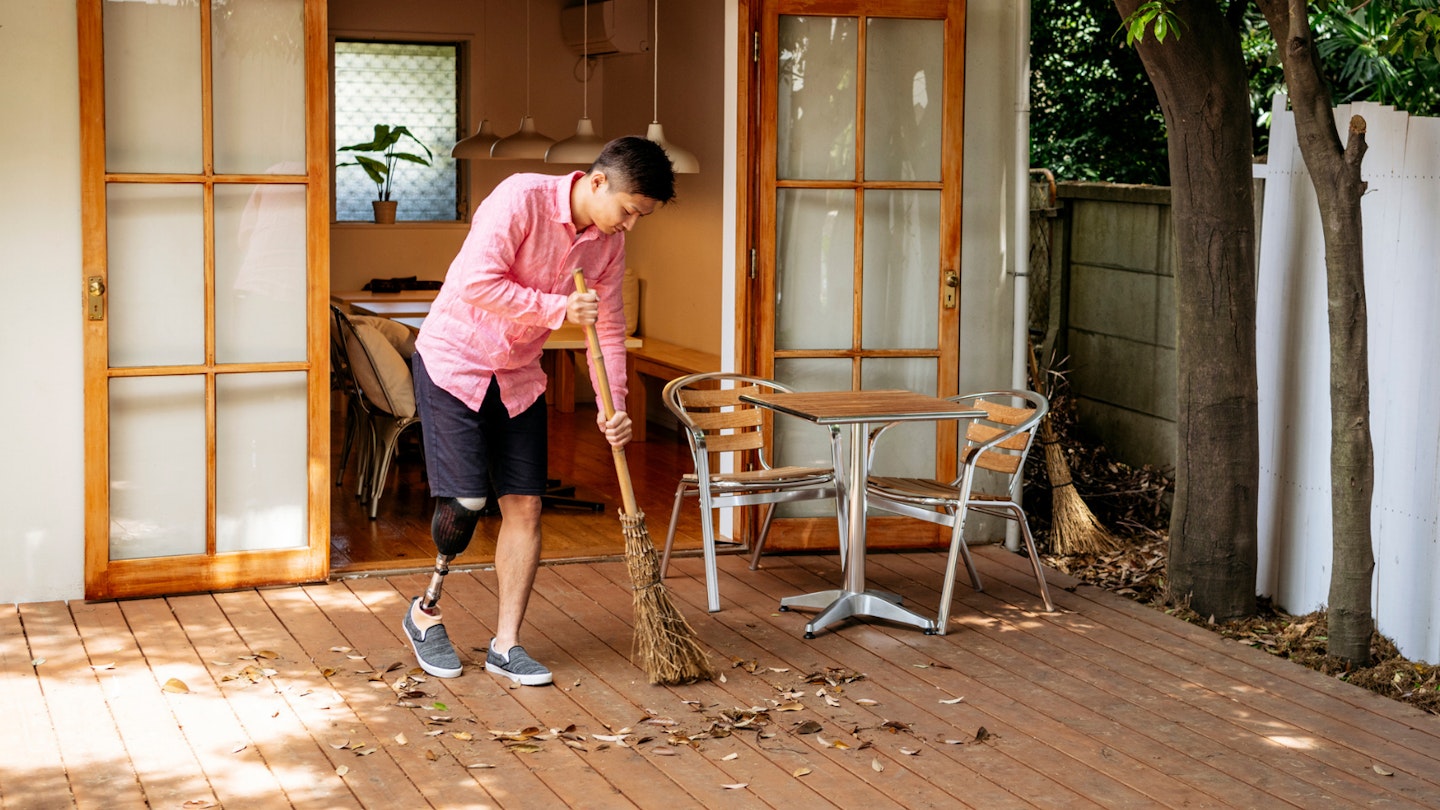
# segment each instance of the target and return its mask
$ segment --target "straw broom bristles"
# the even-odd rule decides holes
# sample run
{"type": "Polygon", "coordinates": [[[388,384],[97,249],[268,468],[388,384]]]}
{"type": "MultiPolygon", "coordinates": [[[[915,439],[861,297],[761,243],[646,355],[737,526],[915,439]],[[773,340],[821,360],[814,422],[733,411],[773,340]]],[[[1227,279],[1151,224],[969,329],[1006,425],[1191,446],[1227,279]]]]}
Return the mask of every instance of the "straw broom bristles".
{"type": "MultiPolygon", "coordinates": [[[[1044,452],[1047,475],[1051,486],[1052,516],[1050,538],[1051,552],[1060,555],[1069,555],[1106,552],[1118,548],[1120,543],[1094,515],[1076,489],[1068,462],[1052,423],[1053,409],[1041,419],[1038,433],[1044,452]]],[[[1029,358],[1032,374],[1038,387],[1041,379],[1033,350],[1029,358]]]]}
{"type": "Polygon", "coordinates": [[[660,578],[658,558],[645,526],[643,512],[634,515],[622,514],[620,519],[626,544],[626,561],[634,592],[634,608],[635,624],[632,658],[638,658],[653,684],[681,684],[715,677],[708,656],[698,645],[694,630],[671,602],[660,578]]]}
{"type": "MultiPolygon", "coordinates": [[[[707,653],[699,646],[695,632],[670,600],[659,575],[658,556],[645,526],[643,514],[638,508],[623,447],[612,447],[623,504],[620,519],[626,546],[626,561],[634,592],[634,632],[632,656],[638,657],[652,684],[675,685],[714,677],[707,653]]],[[[596,328],[592,324],[585,326],[589,354],[607,421],[615,413],[596,328]]],[[[582,272],[578,267],[572,272],[578,292],[587,292],[582,272]]]]}
{"type": "Polygon", "coordinates": [[[1047,473],[1051,485],[1052,519],[1050,540],[1053,553],[1063,555],[1106,552],[1118,548],[1119,542],[1097,519],[1076,490],[1064,451],[1047,415],[1041,419],[1039,435],[1044,451],[1047,473]]]}

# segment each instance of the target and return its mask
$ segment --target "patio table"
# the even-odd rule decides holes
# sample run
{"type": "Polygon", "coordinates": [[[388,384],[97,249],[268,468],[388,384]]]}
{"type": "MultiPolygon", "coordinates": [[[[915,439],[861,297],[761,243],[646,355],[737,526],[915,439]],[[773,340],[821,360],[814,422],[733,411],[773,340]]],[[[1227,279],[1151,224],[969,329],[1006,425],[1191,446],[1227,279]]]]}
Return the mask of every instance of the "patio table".
{"type": "Polygon", "coordinates": [[[806,608],[822,610],[806,626],[805,638],[810,639],[819,630],[841,619],[863,616],[879,618],[917,627],[929,635],[937,632],[936,622],[902,606],[899,595],[865,588],[866,483],[869,475],[866,441],[873,424],[897,421],[929,421],[971,419],[983,416],[983,411],[967,408],[942,398],[905,390],[863,390],[754,394],[740,395],[741,400],[822,425],[850,425],[850,459],[845,475],[848,480],[846,492],[849,530],[842,588],[783,598],[779,609],[806,608]]]}

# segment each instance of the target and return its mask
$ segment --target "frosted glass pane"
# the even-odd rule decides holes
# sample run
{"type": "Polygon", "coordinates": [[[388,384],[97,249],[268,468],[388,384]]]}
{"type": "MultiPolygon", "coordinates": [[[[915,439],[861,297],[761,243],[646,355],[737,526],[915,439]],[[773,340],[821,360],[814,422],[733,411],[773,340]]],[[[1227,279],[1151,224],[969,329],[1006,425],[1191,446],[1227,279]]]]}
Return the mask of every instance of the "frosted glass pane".
{"type": "MultiPolygon", "coordinates": [[[[879,475],[918,477],[934,477],[937,422],[901,423],[889,429],[877,447],[871,466],[871,473],[879,475]]],[[[934,358],[864,358],[861,367],[862,389],[878,390],[891,389],[903,389],[934,395],[938,387],[937,362],[934,358]]]]}
{"type": "Polygon", "coordinates": [[[305,174],[304,129],[305,124],[303,0],[212,0],[213,137],[215,170],[221,173],[305,174]]]}
{"type": "Polygon", "coordinates": [[[195,185],[144,185],[112,184],[107,187],[108,265],[108,309],[110,365],[116,367],[179,364],[197,364],[204,361],[204,271],[202,187],[195,185]]]}
{"type": "Polygon", "coordinates": [[[854,295],[854,219],[855,193],[850,190],[820,190],[782,189],[777,192],[777,257],[775,345],[777,349],[850,349],[853,342],[852,316],[854,295]]]}
{"type": "Polygon", "coordinates": [[[846,17],[781,16],[779,22],[779,56],[777,114],[777,176],[781,179],[854,179],[857,108],[857,19],[846,17]]]}
{"type": "Polygon", "coordinates": [[[937,345],[939,272],[940,192],[936,190],[869,190],[865,195],[862,338],[864,349],[934,349],[937,345]]]}
{"type": "Polygon", "coordinates": [[[937,181],[941,179],[941,153],[943,78],[943,20],[909,20],[872,18],[867,21],[865,178],[871,180],[937,181]]]}
{"type": "Polygon", "coordinates": [[[110,559],[116,560],[205,553],[207,493],[204,377],[198,376],[179,377],[119,378],[110,380],[110,470],[110,559]]]}
{"type": "MultiPolygon", "coordinates": [[[[806,464],[821,460],[828,464],[830,459],[829,433],[827,429],[799,418],[777,414],[773,420],[776,464],[806,464]]],[[[800,391],[851,390],[851,361],[843,358],[797,358],[776,360],[776,380],[800,391]]],[[[820,500],[777,505],[776,517],[822,517],[835,515],[835,506],[832,501],[820,500]]],[[[848,460],[848,449],[842,448],[843,457],[848,460]]],[[[848,437],[848,427],[841,427],[842,433],[848,437]]]]}
{"type": "MultiPolygon", "coordinates": [[[[450,152],[457,135],[459,48],[452,43],[357,42],[336,40],[333,50],[334,78],[333,88],[335,160],[335,220],[340,221],[373,221],[372,201],[378,198],[376,186],[355,162],[356,151],[338,151],[339,147],[372,141],[376,124],[403,125],[432,152],[430,167],[410,162],[398,162],[391,180],[390,199],[398,201],[397,221],[452,221],[463,218],[457,207],[458,171],[450,152]]],[[[406,138],[398,150],[424,156],[424,150],[406,138]]]]}
{"type": "Polygon", "coordinates": [[[306,355],[306,206],[304,185],[223,185],[215,189],[215,302],[216,360],[222,363],[304,360],[306,355]]]}
{"type": "Polygon", "coordinates": [[[144,3],[108,0],[103,7],[106,119],[106,168],[112,172],[198,172],[202,170],[201,47],[200,9],[197,3],[144,3]]]}
{"type": "Polygon", "coordinates": [[[307,384],[304,372],[218,375],[216,381],[216,551],[220,552],[305,547],[308,543],[308,497],[307,384]]]}

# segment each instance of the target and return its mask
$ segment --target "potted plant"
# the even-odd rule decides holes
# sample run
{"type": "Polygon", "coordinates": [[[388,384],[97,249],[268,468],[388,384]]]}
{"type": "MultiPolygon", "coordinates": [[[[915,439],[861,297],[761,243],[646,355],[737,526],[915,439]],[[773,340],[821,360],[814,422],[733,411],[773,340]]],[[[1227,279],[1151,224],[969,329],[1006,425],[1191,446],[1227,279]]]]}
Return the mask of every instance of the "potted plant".
{"type": "Polygon", "coordinates": [[[356,165],[364,169],[377,188],[377,199],[372,202],[375,222],[385,224],[394,223],[397,201],[391,199],[391,182],[397,161],[402,160],[426,166],[431,166],[432,152],[404,126],[376,124],[372,141],[340,147],[338,151],[349,151],[357,153],[353,162],[340,163],[336,167],[356,165]],[[407,138],[424,151],[424,156],[396,150],[402,138],[407,138]]]}

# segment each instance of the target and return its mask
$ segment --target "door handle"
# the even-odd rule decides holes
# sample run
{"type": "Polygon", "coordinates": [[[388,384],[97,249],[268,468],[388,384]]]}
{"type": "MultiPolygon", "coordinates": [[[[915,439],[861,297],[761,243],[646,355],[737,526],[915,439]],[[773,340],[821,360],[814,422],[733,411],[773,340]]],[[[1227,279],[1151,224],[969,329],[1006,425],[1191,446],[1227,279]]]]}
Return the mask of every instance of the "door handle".
{"type": "Polygon", "coordinates": [[[958,273],[954,271],[945,271],[944,276],[943,305],[945,309],[954,309],[957,304],[959,282],[958,273]]]}
{"type": "Polygon", "coordinates": [[[92,321],[105,320],[105,300],[106,286],[101,276],[92,276],[87,279],[86,291],[87,295],[87,318],[92,321]]]}

